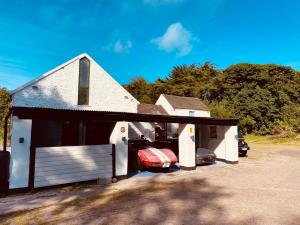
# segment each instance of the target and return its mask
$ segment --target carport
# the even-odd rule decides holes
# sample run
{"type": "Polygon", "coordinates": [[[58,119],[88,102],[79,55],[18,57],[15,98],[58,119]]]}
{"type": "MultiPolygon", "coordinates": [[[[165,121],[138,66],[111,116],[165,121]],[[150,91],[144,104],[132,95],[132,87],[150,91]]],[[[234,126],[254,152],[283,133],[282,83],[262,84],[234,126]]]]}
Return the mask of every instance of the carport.
{"type": "MultiPolygon", "coordinates": [[[[134,113],[97,111],[72,110],[66,109],[30,108],[24,107],[15,107],[12,109],[13,117],[17,117],[19,121],[26,121],[30,120],[34,123],[39,120],[44,119],[57,119],[65,121],[74,120],[79,120],[83,118],[89,121],[97,121],[97,123],[108,123],[113,124],[114,128],[110,132],[110,145],[102,146],[97,146],[100,155],[106,156],[98,162],[103,162],[103,160],[109,161],[91,175],[88,180],[95,178],[95,174],[98,179],[103,175],[119,178],[123,178],[127,177],[128,153],[128,122],[150,122],[173,123],[179,123],[179,135],[178,139],[179,153],[179,163],[181,169],[191,170],[196,168],[195,162],[196,140],[200,136],[195,134],[196,126],[215,126],[220,127],[220,139],[224,138],[219,144],[219,149],[223,149],[220,153],[216,152],[218,159],[228,162],[237,162],[238,156],[237,142],[235,136],[237,133],[237,119],[224,119],[165,115],[157,115],[134,113]],[[104,168],[108,170],[102,173],[101,172],[104,168]],[[111,166],[111,170],[106,168],[111,166]]],[[[58,149],[62,149],[61,153],[79,151],[82,156],[91,146],[84,146],[86,150],[76,150],[77,146],[70,149],[70,146],[52,149],[47,153],[38,153],[43,151],[46,146],[35,146],[38,138],[38,133],[33,126],[30,130],[31,134],[30,156],[29,167],[29,189],[35,188],[35,181],[41,181],[41,177],[47,175],[42,173],[36,174],[36,169],[41,167],[37,165],[37,156],[47,157],[58,149]]],[[[75,181],[84,181],[88,179],[83,176],[82,180],[75,181]]],[[[49,182],[49,185],[56,184],[56,182],[49,182]]],[[[70,173],[74,172],[70,166],[70,173]]]]}

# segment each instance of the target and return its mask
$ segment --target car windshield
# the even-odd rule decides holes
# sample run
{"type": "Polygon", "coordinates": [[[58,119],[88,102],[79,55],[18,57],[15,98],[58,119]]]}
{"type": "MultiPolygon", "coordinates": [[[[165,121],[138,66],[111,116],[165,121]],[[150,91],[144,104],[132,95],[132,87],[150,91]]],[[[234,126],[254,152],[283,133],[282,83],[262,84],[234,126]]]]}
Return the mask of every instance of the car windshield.
{"type": "Polygon", "coordinates": [[[238,133],[238,137],[239,139],[243,138],[242,134],[239,132],[238,133]]]}
{"type": "Polygon", "coordinates": [[[208,149],[200,148],[198,148],[197,152],[200,153],[205,154],[209,154],[212,152],[208,149]]]}

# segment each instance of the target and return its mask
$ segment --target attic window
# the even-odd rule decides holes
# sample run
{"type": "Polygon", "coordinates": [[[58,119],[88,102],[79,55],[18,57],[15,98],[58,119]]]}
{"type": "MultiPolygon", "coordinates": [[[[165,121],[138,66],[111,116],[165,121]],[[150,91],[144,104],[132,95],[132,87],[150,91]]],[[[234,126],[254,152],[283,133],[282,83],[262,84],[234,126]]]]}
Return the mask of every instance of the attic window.
{"type": "Polygon", "coordinates": [[[89,89],[90,71],[90,61],[85,57],[81,59],[80,58],[79,67],[79,79],[78,98],[78,105],[88,105],[89,103],[89,89]]]}

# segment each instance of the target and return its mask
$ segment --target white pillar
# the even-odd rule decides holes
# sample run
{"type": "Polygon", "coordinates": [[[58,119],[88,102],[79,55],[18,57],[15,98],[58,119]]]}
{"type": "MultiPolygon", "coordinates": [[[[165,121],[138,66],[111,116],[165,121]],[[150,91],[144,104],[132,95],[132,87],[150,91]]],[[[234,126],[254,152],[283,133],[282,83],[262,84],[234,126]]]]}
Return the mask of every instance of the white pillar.
{"type": "Polygon", "coordinates": [[[229,162],[236,163],[238,162],[238,139],[237,141],[238,130],[237,126],[229,126],[231,127],[227,127],[224,137],[225,141],[226,151],[225,160],[229,162]]]}
{"type": "Polygon", "coordinates": [[[111,134],[110,138],[110,142],[111,144],[115,144],[115,160],[116,158],[115,164],[116,176],[127,176],[128,166],[128,122],[117,122],[111,134]]]}
{"type": "Polygon", "coordinates": [[[179,163],[182,169],[195,169],[196,164],[195,163],[195,125],[193,124],[179,124],[179,163]]]}
{"type": "Polygon", "coordinates": [[[11,147],[10,178],[10,183],[9,188],[19,188],[28,187],[29,171],[30,150],[31,140],[31,136],[32,120],[26,119],[27,120],[21,119],[17,119],[19,117],[13,116],[12,120],[11,141],[11,147]],[[23,143],[19,143],[21,138],[23,138],[23,143]]]}

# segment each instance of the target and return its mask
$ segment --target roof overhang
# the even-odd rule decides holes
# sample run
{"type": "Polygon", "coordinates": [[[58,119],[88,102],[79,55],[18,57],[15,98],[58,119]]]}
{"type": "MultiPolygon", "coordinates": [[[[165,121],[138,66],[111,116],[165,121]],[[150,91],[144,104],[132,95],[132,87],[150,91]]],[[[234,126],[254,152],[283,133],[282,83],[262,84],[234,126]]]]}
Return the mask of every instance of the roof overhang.
{"type": "Polygon", "coordinates": [[[41,108],[19,107],[13,107],[12,110],[14,116],[17,116],[21,119],[49,118],[56,119],[65,119],[70,120],[75,119],[88,119],[102,121],[113,121],[144,122],[156,122],[179,123],[197,124],[210,125],[237,126],[239,119],[226,119],[222,118],[200,117],[177,116],[165,115],[139,114],[140,113],[115,112],[101,111],[97,111],[70,109],[59,109],[41,108]]]}

